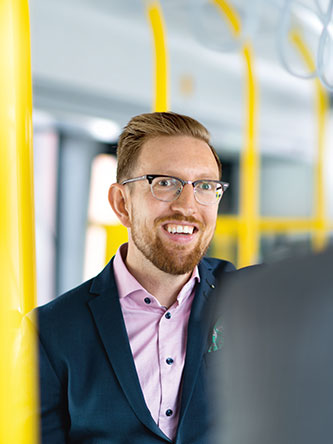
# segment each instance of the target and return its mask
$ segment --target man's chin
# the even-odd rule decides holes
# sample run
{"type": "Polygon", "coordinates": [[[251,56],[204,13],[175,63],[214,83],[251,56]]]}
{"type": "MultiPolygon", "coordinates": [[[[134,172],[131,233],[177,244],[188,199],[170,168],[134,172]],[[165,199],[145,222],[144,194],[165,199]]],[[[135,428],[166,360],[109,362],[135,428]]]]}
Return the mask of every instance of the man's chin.
{"type": "Polygon", "coordinates": [[[162,271],[174,275],[181,275],[191,273],[198,264],[204,255],[207,249],[203,251],[199,246],[189,249],[183,248],[179,249],[177,248],[169,249],[161,247],[156,250],[152,255],[150,259],[153,264],[162,271]]]}
{"type": "Polygon", "coordinates": [[[153,264],[162,271],[168,274],[175,275],[184,275],[192,272],[195,267],[198,264],[194,262],[181,263],[177,263],[174,261],[169,261],[165,260],[163,261],[154,261],[153,264]]]}

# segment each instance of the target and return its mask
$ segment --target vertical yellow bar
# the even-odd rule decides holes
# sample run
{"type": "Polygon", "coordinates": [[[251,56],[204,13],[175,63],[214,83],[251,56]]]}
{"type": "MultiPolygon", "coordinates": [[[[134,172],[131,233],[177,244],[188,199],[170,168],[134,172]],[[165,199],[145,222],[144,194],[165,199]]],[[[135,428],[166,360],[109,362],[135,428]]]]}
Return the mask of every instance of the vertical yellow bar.
{"type": "Polygon", "coordinates": [[[256,263],[258,261],[259,243],[259,174],[260,162],[257,144],[258,96],[258,91],[256,79],[253,70],[253,54],[251,45],[248,43],[243,46],[243,52],[246,68],[246,107],[247,111],[246,118],[245,145],[240,157],[240,217],[238,247],[238,266],[242,267],[256,263]]]}
{"type": "MultiPolygon", "coordinates": [[[[245,75],[246,83],[245,87],[246,101],[246,118],[244,148],[241,153],[240,160],[240,198],[238,248],[238,266],[243,267],[254,263],[258,261],[259,241],[259,170],[260,166],[258,149],[257,145],[258,95],[258,89],[254,71],[253,52],[250,43],[243,44],[242,52],[245,63],[245,75]]],[[[227,0],[213,0],[212,1],[220,10],[227,21],[235,38],[239,36],[241,32],[241,21],[237,13],[227,0]]]]}
{"type": "Polygon", "coordinates": [[[153,111],[164,112],[169,110],[169,102],[168,63],[168,59],[164,21],[162,11],[158,0],[147,1],[147,12],[153,35],[155,59],[154,58],[155,65],[154,88],[153,111]]]}
{"type": "MultiPolygon", "coordinates": [[[[312,244],[314,250],[319,251],[323,249],[327,246],[328,242],[329,223],[326,212],[324,174],[324,161],[326,122],[327,114],[329,107],[329,101],[328,94],[318,78],[314,79],[315,91],[315,111],[317,119],[317,157],[315,165],[314,184],[314,216],[315,230],[313,231],[312,244]]],[[[305,64],[311,72],[316,71],[315,62],[313,57],[302,36],[298,31],[294,30],[289,33],[289,37],[291,41],[296,47],[303,59],[305,64]]]]}
{"type": "Polygon", "coordinates": [[[22,317],[35,306],[36,298],[33,197],[32,106],[29,12],[28,0],[1,0],[0,5],[0,138],[0,198],[1,206],[0,229],[0,280],[1,284],[0,311],[0,442],[6,444],[30,443],[34,444],[38,442],[38,428],[36,411],[37,401],[37,384],[36,343],[33,330],[27,329],[22,317]]]}
{"type": "Polygon", "coordinates": [[[316,100],[317,130],[317,136],[318,140],[317,145],[317,156],[315,170],[315,192],[314,211],[316,228],[312,238],[312,245],[314,250],[317,251],[323,250],[328,245],[329,237],[329,223],[326,209],[325,194],[324,165],[325,144],[326,122],[329,106],[329,101],[328,94],[324,89],[319,79],[315,79],[316,95],[316,100]]]}
{"type": "Polygon", "coordinates": [[[105,258],[105,264],[115,255],[118,249],[123,243],[128,242],[128,233],[127,228],[120,224],[116,225],[103,226],[107,234],[106,239],[107,239],[106,243],[105,258]]]}

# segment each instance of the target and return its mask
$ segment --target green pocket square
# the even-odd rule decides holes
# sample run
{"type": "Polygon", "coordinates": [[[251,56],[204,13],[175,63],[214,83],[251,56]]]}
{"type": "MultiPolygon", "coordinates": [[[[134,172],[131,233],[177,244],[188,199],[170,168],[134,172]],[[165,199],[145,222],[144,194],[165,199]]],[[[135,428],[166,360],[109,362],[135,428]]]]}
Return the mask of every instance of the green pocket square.
{"type": "Polygon", "coordinates": [[[224,344],[224,332],[222,320],[220,317],[215,324],[213,328],[211,339],[211,344],[208,350],[208,352],[214,352],[222,349],[224,344]]]}

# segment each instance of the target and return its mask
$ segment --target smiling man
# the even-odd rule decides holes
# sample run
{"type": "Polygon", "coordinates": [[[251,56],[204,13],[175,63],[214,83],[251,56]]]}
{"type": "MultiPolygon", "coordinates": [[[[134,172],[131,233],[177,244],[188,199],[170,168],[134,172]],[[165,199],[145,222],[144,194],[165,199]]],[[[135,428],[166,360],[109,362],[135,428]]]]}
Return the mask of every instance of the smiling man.
{"type": "Polygon", "coordinates": [[[119,138],[117,182],[111,185],[109,193],[110,204],[120,221],[128,230],[128,243],[121,246],[115,256],[98,276],[39,309],[42,436],[43,443],[91,443],[144,444],[170,442],[181,444],[209,444],[211,416],[208,405],[206,373],[213,355],[218,351],[214,286],[215,278],[235,269],[229,262],[204,257],[214,233],[219,202],[228,185],[221,181],[221,164],[213,148],[209,143],[209,133],[203,125],[191,118],[173,113],[150,113],[133,117],[119,138]]]}

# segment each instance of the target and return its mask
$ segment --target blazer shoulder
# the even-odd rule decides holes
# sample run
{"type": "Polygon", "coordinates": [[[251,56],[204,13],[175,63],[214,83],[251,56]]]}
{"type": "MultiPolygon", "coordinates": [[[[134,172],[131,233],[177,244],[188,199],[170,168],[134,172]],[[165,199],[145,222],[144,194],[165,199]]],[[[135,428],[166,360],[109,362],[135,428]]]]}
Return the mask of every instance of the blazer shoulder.
{"type": "Polygon", "coordinates": [[[202,264],[206,266],[210,269],[211,269],[214,275],[219,274],[225,272],[231,272],[236,271],[236,267],[230,262],[225,260],[209,257],[205,257],[202,261],[202,264]]]}
{"type": "Polygon", "coordinates": [[[86,305],[87,302],[102,291],[105,287],[109,287],[113,278],[112,268],[113,268],[112,262],[111,260],[98,275],[88,280],[57,297],[48,303],[37,308],[39,316],[44,316],[51,315],[54,311],[59,316],[63,312],[73,309],[78,310],[80,306],[86,305]]]}
{"type": "Polygon", "coordinates": [[[95,278],[86,281],[74,288],[68,291],[57,297],[51,301],[37,308],[38,313],[50,313],[56,310],[56,311],[69,308],[70,305],[75,305],[81,301],[86,300],[88,297],[92,283],[95,278]]]}

